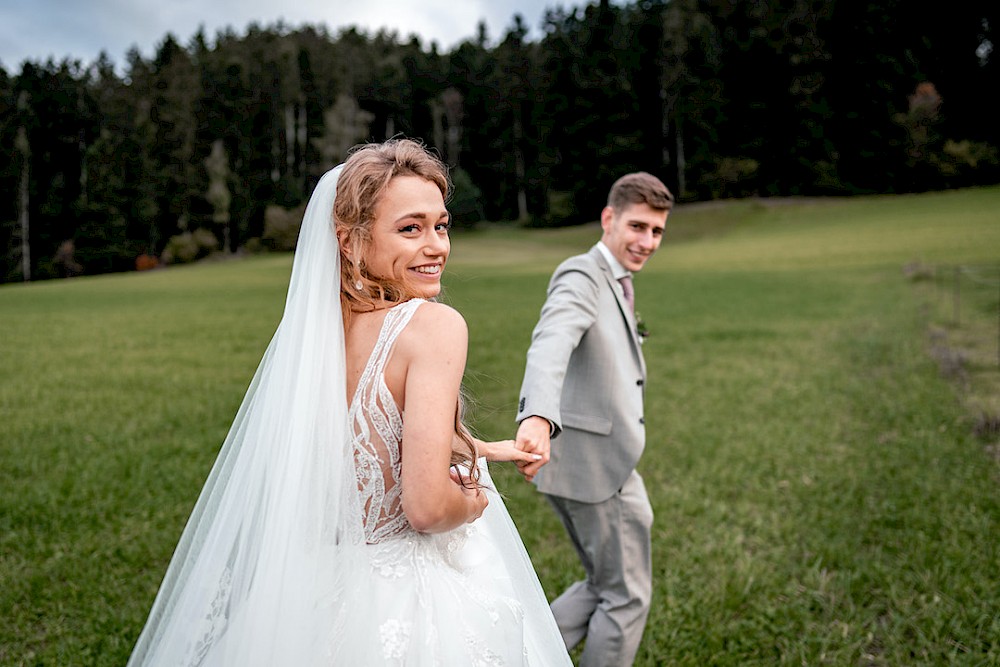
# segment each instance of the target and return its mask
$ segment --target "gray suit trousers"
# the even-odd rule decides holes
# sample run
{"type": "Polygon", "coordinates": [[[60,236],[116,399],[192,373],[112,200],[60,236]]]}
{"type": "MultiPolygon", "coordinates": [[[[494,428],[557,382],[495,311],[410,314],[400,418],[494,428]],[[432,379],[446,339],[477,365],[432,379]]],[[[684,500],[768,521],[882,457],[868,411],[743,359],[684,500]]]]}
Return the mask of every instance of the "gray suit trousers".
{"type": "Polygon", "coordinates": [[[562,521],[577,551],[586,573],[586,579],[575,583],[550,605],[567,647],[571,649],[586,637],[586,642],[579,667],[629,667],[634,661],[642,636],[649,609],[652,591],[651,541],[652,509],[641,477],[633,470],[620,491],[607,500],[599,503],[585,503],[546,494],[562,521]]]}

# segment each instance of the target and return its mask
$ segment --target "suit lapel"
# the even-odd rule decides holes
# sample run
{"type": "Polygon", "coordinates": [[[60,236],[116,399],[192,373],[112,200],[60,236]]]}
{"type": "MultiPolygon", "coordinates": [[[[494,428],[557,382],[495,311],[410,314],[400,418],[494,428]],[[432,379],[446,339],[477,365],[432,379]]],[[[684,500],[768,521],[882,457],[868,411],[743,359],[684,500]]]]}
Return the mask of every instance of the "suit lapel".
{"type": "Polygon", "coordinates": [[[595,260],[615,298],[626,327],[630,335],[634,349],[642,367],[645,373],[645,366],[643,356],[641,352],[641,343],[637,329],[637,325],[634,314],[625,300],[618,281],[614,278],[611,267],[599,249],[595,246],[589,253],[595,260]]]}

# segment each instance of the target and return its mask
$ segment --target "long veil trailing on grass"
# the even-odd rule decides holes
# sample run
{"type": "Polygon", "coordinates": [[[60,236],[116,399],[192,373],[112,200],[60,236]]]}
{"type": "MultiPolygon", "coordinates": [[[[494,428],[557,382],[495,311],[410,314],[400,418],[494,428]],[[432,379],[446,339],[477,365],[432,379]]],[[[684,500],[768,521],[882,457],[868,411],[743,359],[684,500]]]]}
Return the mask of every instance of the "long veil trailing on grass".
{"type": "MultiPolygon", "coordinates": [[[[178,544],[128,665],[193,665],[217,666],[375,664],[377,641],[361,613],[370,572],[348,429],[343,319],[340,302],[340,266],[332,212],[340,166],[321,178],[308,204],[300,232],[283,317],[265,353],[178,544]]],[[[524,608],[525,649],[532,665],[568,664],[568,657],[523,544],[500,499],[491,492],[490,505],[476,524],[492,545],[491,561],[510,584],[510,593],[524,608]]]]}
{"type": "Polygon", "coordinates": [[[317,601],[335,593],[336,580],[332,569],[351,544],[344,503],[353,474],[348,468],[343,327],[339,296],[339,256],[331,218],[339,169],[326,174],[317,185],[303,218],[283,317],[265,353],[178,544],[129,665],[314,665],[318,643],[333,625],[333,608],[317,601]]]}

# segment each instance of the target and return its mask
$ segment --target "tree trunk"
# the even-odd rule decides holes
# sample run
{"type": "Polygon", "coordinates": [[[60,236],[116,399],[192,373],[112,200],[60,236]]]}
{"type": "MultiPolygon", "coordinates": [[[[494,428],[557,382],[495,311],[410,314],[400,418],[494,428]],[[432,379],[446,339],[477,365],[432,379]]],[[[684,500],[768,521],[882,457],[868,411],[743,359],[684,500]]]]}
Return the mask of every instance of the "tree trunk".
{"type": "Polygon", "coordinates": [[[527,220],[529,215],[527,205],[527,197],[525,187],[525,167],[523,154],[521,149],[523,132],[521,118],[521,111],[519,103],[515,103],[513,107],[513,149],[515,164],[515,173],[517,193],[518,211],[518,220],[522,221],[527,220]]]}
{"type": "Polygon", "coordinates": [[[25,130],[22,126],[18,131],[16,142],[16,147],[21,156],[22,163],[20,176],[18,205],[21,236],[21,253],[23,281],[27,282],[31,280],[30,239],[29,210],[30,148],[25,130]]]}
{"type": "Polygon", "coordinates": [[[686,167],[683,141],[682,126],[679,122],[675,123],[676,143],[676,153],[677,173],[678,191],[676,195],[677,199],[682,199],[685,194],[686,188],[685,165],[686,167]]]}
{"type": "Polygon", "coordinates": [[[29,171],[27,160],[25,160],[22,170],[19,192],[19,217],[21,232],[21,243],[22,265],[23,280],[27,282],[31,280],[31,274],[29,226],[29,215],[28,211],[29,197],[28,181],[29,171]]]}
{"type": "Polygon", "coordinates": [[[447,158],[447,163],[450,167],[455,168],[460,166],[460,160],[462,129],[465,114],[464,105],[464,99],[459,91],[452,87],[442,92],[441,97],[443,109],[447,126],[446,134],[447,158]]]}
{"type": "Polygon", "coordinates": [[[444,107],[438,99],[432,99],[428,103],[432,119],[432,127],[433,145],[437,150],[439,155],[444,156],[447,163],[447,154],[445,140],[444,120],[445,112],[444,107]]]}
{"type": "Polygon", "coordinates": [[[280,143],[282,166],[281,170],[283,174],[288,172],[294,177],[298,176],[296,168],[296,159],[298,151],[298,146],[296,140],[297,121],[296,106],[294,103],[287,103],[284,109],[284,126],[280,143]]]}
{"type": "Polygon", "coordinates": [[[671,154],[669,145],[670,123],[670,117],[673,107],[673,98],[670,96],[665,87],[661,87],[660,96],[663,103],[662,111],[661,132],[661,155],[662,165],[665,167],[671,165],[671,154]]]}

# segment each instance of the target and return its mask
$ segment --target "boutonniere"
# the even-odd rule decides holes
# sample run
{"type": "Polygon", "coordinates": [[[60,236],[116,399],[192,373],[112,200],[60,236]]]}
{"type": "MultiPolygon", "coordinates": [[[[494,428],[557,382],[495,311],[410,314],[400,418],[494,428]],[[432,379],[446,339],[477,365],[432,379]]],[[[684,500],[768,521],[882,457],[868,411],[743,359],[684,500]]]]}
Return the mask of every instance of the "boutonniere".
{"type": "Polygon", "coordinates": [[[650,335],[650,332],[640,313],[636,310],[635,314],[636,324],[636,330],[641,342],[644,342],[646,338],[650,335]]]}

